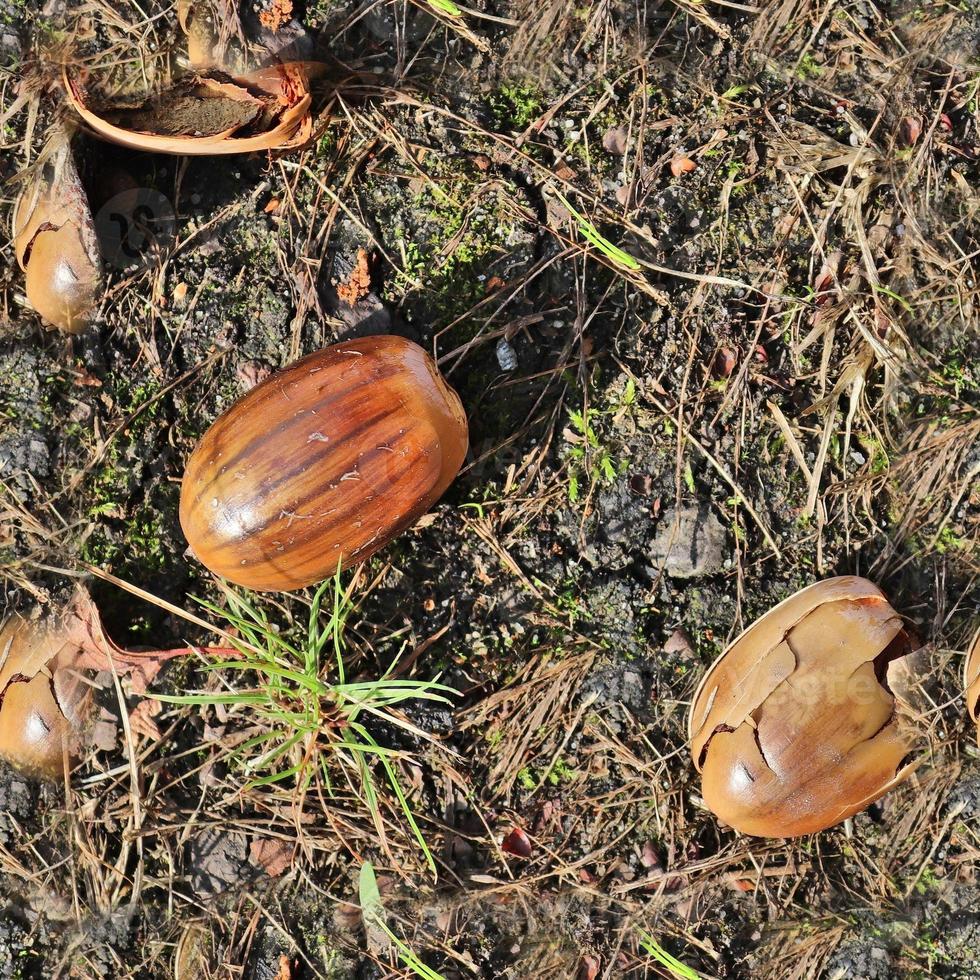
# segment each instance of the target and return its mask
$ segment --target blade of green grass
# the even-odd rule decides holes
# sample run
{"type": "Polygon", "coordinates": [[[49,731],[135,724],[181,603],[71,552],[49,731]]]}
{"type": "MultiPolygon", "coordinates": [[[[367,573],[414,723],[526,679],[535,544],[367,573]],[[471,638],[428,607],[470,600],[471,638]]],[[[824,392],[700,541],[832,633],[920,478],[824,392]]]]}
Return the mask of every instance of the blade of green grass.
{"type": "Polygon", "coordinates": [[[385,933],[396,948],[400,957],[405,965],[423,980],[446,980],[443,976],[422,962],[418,957],[394,932],[387,924],[385,913],[373,866],[370,862],[363,862],[359,875],[359,902],[363,919],[366,924],[374,925],[385,933]]]}
{"type": "Polygon", "coordinates": [[[602,253],[614,263],[631,271],[639,271],[642,267],[635,258],[606,239],[591,222],[576,210],[561,193],[555,192],[558,198],[575,219],[581,234],[602,253]]]}
{"type": "Polygon", "coordinates": [[[637,929],[640,936],[640,944],[644,951],[665,968],[678,980],[700,980],[700,975],[694,970],[668,953],[654,937],[642,929],[637,929]]]}

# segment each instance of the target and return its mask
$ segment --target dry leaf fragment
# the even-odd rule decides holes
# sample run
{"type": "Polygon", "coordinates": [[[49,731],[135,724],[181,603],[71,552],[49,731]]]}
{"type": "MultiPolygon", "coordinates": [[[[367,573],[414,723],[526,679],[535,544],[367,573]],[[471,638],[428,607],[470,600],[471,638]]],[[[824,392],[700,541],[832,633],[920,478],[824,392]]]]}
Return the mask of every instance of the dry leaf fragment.
{"type": "Polygon", "coordinates": [[[757,836],[791,837],[826,829],[867,807],[907,777],[918,764],[905,761],[920,739],[899,684],[902,662],[913,646],[901,620],[877,587],[862,578],[844,576],[817,583],[787,599],[749,627],[713,664],[696,692],[689,716],[690,741],[696,767],[702,772],[703,800],[722,821],[742,832],[757,836]]]}
{"type": "Polygon", "coordinates": [[[720,379],[729,377],[733,372],[737,364],[737,359],[734,351],[726,347],[718,350],[713,358],[711,366],[711,372],[714,377],[720,379]]]}
{"type": "Polygon", "coordinates": [[[911,147],[917,142],[921,134],[921,121],[917,117],[907,116],[901,120],[899,135],[899,141],[905,147],[911,147]]]}
{"type": "Polygon", "coordinates": [[[617,187],[615,193],[616,200],[622,207],[628,207],[636,185],[632,184],[617,187]]]}
{"type": "Polygon", "coordinates": [[[291,866],[294,850],[293,845],[286,841],[270,838],[257,838],[250,844],[250,862],[255,866],[262,869],[271,877],[278,877],[291,866]]]}
{"type": "Polygon", "coordinates": [[[605,150],[612,154],[621,156],[626,153],[628,142],[626,129],[621,126],[615,126],[607,130],[603,136],[602,141],[602,145],[605,150]]]}
{"type": "Polygon", "coordinates": [[[665,653],[676,653],[685,656],[689,656],[693,655],[694,651],[691,641],[687,633],[681,629],[675,629],[665,643],[663,648],[665,653]]]}
{"type": "Polygon", "coordinates": [[[161,732],[154,719],[161,713],[163,705],[152,697],[146,697],[138,703],[129,714],[129,723],[131,731],[135,734],[143,736],[155,742],[161,738],[161,732]]]}
{"type": "Polygon", "coordinates": [[[843,272],[843,254],[837,250],[827,256],[814,284],[814,301],[818,307],[827,305],[837,298],[840,292],[837,284],[843,272]]]}
{"type": "Polygon", "coordinates": [[[358,301],[369,293],[371,285],[371,277],[369,257],[367,251],[363,248],[358,248],[354,267],[347,279],[337,285],[336,290],[340,301],[350,306],[354,306],[358,301]]]}
{"type": "Polygon", "coordinates": [[[670,165],[670,169],[673,176],[677,177],[696,169],[696,165],[695,161],[688,157],[683,155],[677,155],[672,158],[670,165]]]}
{"type": "Polygon", "coordinates": [[[257,359],[251,359],[240,364],[236,373],[243,390],[250,390],[270,376],[272,369],[267,363],[257,359]]]}
{"type": "Polygon", "coordinates": [[[27,179],[14,208],[13,224],[15,256],[25,275],[27,300],[45,322],[69,333],[79,333],[89,324],[102,288],[102,265],[91,209],[75,165],[70,145],[66,137],[60,136],[54,142],[50,154],[36,174],[27,179]]]}

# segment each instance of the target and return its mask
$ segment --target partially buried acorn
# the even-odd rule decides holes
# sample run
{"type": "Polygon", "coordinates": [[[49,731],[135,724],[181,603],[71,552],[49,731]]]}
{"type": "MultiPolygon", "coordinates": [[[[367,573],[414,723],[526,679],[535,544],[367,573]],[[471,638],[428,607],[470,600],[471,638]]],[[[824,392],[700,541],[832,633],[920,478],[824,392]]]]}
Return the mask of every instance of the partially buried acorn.
{"type": "Polygon", "coordinates": [[[53,779],[61,772],[64,762],[77,754],[92,705],[91,690],[71,667],[69,649],[55,624],[49,621],[37,622],[17,614],[9,617],[0,629],[0,757],[25,774],[53,779]]]}
{"type": "Polygon", "coordinates": [[[973,639],[966,659],[964,675],[964,685],[967,705],[971,718],[978,724],[978,744],[980,744],[980,629],[978,629],[973,639]]]}
{"type": "Polygon", "coordinates": [[[68,333],[80,333],[91,321],[102,287],[102,263],[92,213],[75,165],[69,140],[64,134],[57,134],[44,160],[26,177],[14,210],[13,223],[15,256],[25,274],[27,301],[46,323],[68,333]]]}
{"type": "Polygon", "coordinates": [[[261,590],[290,590],[304,587],[367,558],[413,524],[443,494],[460,469],[468,448],[467,420],[459,399],[422,347],[396,336],[374,336],[337,344],[314,353],[273,374],[238,401],[207,430],[188,461],[181,490],[180,522],[194,555],[213,572],[246,587],[261,590]]]}
{"type": "Polygon", "coordinates": [[[225,658],[236,655],[235,651],[221,647],[182,647],[170,650],[130,651],[117,646],[105,633],[97,607],[82,585],[62,608],[29,614],[13,613],[0,623],[0,759],[31,778],[62,779],[87,745],[103,746],[104,735],[97,731],[100,714],[103,721],[114,718],[105,708],[96,711],[94,692],[103,684],[113,685],[112,676],[127,676],[129,691],[142,695],[165,661],[203,651],[225,658]]]}
{"type": "Polygon", "coordinates": [[[791,837],[825,830],[862,810],[904,780],[918,764],[909,760],[921,737],[901,695],[907,677],[900,664],[914,646],[899,616],[876,585],[862,578],[845,576],[818,582],[777,605],[740,635],[710,668],[694,696],[689,716],[689,737],[695,764],[701,773],[704,803],[725,823],[745,834],[768,837],[791,837]]]}

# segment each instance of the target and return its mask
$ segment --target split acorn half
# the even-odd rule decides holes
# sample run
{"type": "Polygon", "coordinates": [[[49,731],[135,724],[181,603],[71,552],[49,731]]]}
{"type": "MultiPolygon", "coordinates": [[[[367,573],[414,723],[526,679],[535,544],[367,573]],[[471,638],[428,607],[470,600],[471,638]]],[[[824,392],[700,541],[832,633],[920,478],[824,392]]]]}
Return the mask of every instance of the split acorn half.
{"type": "Polygon", "coordinates": [[[260,68],[238,76],[217,69],[197,70],[179,79],[172,87],[133,104],[92,105],[80,80],[64,69],[63,80],[68,100],[87,127],[97,137],[135,150],[176,155],[222,155],[271,150],[289,151],[307,144],[314,135],[309,78],[323,67],[316,63],[294,62],[260,68]]]}
{"type": "MultiPolygon", "coordinates": [[[[127,677],[130,692],[142,695],[167,660],[201,651],[226,658],[237,656],[236,650],[223,647],[184,647],[168,650],[132,651],[121,648],[105,634],[98,609],[85,588],[79,585],[69,602],[57,610],[29,616],[15,613],[0,624],[0,758],[28,777],[53,780],[63,778],[86,747],[99,744],[102,737],[96,730],[99,718],[95,694],[103,686],[113,686],[112,675],[127,677]]],[[[116,739],[113,725],[110,743],[116,739]]],[[[103,710],[102,718],[113,718],[103,710]]]]}
{"type": "Polygon", "coordinates": [[[102,263],[91,209],[75,165],[69,139],[63,133],[56,136],[36,171],[29,175],[15,204],[13,222],[15,256],[25,275],[27,302],[49,324],[71,334],[82,332],[89,323],[102,291],[102,263]]]}
{"type": "Polygon", "coordinates": [[[833,826],[867,807],[909,776],[922,760],[908,761],[922,741],[912,711],[903,696],[910,678],[902,662],[914,647],[900,617],[874,583],[858,577],[844,576],[821,581],[789,597],[750,626],[712,665],[697,690],[689,713],[689,738],[696,768],[701,772],[704,803],[726,824],[747,835],[784,838],[813,833],[833,826]]]}
{"type": "Polygon", "coordinates": [[[92,104],[81,81],[64,68],[63,81],[68,100],[90,131],[100,138],[135,150],[178,155],[222,155],[274,150],[287,152],[311,142],[314,126],[311,108],[310,79],[324,72],[324,64],[306,61],[283,61],[271,51],[264,51],[265,63],[255,67],[232,57],[216,41],[213,10],[192,0],[178,0],[177,19],[187,39],[187,53],[192,70],[167,89],[131,103],[117,101],[98,105],[92,104]]]}

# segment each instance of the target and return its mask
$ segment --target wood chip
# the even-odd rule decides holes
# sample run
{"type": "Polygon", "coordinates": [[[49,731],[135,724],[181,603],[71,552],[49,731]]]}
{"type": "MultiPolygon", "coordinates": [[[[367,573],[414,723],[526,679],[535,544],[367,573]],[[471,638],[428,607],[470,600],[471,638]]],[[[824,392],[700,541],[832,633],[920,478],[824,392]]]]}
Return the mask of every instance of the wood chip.
{"type": "Polygon", "coordinates": [[[250,863],[262,869],[271,877],[280,877],[292,864],[294,847],[289,842],[272,838],[257,838],[250,844],[250,863]]]}
{"type": "Polygon", "coordinates": [[[337,285],[336,290],[341,301],[352,307],[370,291],[371,279],[369,257],[367,251],[363,248],[358,248],[354,269],[347,280],[337,285]]]}

